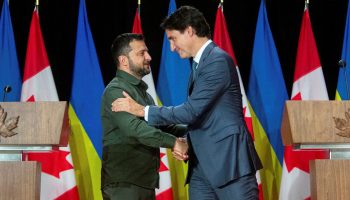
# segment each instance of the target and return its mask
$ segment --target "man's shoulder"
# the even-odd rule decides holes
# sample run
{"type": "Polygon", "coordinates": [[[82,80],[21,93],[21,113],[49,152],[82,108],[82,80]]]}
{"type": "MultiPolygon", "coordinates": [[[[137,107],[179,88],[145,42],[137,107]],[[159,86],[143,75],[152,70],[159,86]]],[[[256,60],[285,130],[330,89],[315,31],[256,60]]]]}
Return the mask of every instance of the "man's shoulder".
{"type": "Polygon", "coordinates": [[[227,52],[220,48],[221,47],[215,46],[213,49],[213,51],[212,55],[215,56],[227,59],[230,59],[230,57],[227,52]]]}
{"type": "Polygon", "coordinates": [[[206,60],[220,59],[230,60],[230,56],[222,49],[213,42],[209,44],[205,49],[202,56],[206,60]],[[210,58],[211,59],[206,59],[206,58],[210,58]]]}
{"type": "Polygon", "coordinates": [[[106,87],[107,91],[109,89],[124,89],[129,88],[132,86],[129,83],[121,78],[117,77],[114,77],[109,83],[106,87]]]}
{"type": "Polygon", "coordinates": [[[130,89],[130,87],[128,83],[124,80],[117,77],[114,77],[107,85],[104,90],[103,95],[103,97],[112,96],[118,95],[116,96],[122,96],[122,92],[125,91],[129,91],[130,89]]]}
{"type": "Polygon", "coordinates": [[[206,62],[209,63],[220,61],[226,62],[230,64],[233,64],[233,59],[223,50],[217,46],[215,46],[207,55],[205,59],[206,62]]]}
{"type": "Polygon", "coordinates": [[[112,80],[106,87],[104,91],[104,95],[111,95],[123,96],[122,92],[124,91],[128,93],[130,95],[135,98],[135,97],[140,95],[136,86],[124,79],[119,77],[116,77],[112,79],[112,80]]]}

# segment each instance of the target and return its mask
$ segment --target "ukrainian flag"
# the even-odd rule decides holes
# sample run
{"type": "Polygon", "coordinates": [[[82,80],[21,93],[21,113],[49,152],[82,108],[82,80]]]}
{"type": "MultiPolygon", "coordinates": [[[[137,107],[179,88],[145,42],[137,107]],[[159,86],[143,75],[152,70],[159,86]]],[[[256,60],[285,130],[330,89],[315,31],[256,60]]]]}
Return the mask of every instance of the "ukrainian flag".
{"type": "Polygon", "coordinates": [[[350,15],[349,17],[350,11],[350,0],[348,3],[348,8],[346,21],[346,25],[344,33],[343,46],[341,59],[344,63],[340,63],[340,67],[339,71],[337,87],[335,100],[349,100],[350,98],[348,93],[350,93],[350,87],[349,83],[350,81],[349,76],[350,70],[349,66],[345,66],[350,64],[350,38],[349,34],[350,24],[349,26],[350,20],[350,15]]]}
{"type": "Polygon", "coordinates": [[[278,199],[282,171],[283,153],[283,145],[281,137],[280,129],[285,101],[288,100],[288,96],[277,52],[269,25],[264,0],[262,0],[260,6],[256,28],[252,59],[251,69],[248,87],[248,98],[250,101],[253,123],[253,127],[255,139],[255,146],[264,167],[260,172],[263,189],[264,199],[278,199]]]}
{"type": "MultiPolygon", "coordinates": [[[[164,106],[174,106],[183,103],[187,100],[187,90],[189,77],[191,69],[189,59],[181,59],[177,53],[171,51],[169,41],[165,33],[164,34],[161,59],[158,77],[157,86],[157,93],[164,106]]],[[[175,0],[170,0],[168,12],[168,15],[171,15],[176,9],[176,5],[175,0]]]]}
{"type": "Polygon", "coordinates": [[[92,199],[97,200],[102,198],[101,189],[101,167],[102,145],[102,128],[100,116],[100,101],[104,89],[104,85],[101,73],[97,55],[90,28],[88,21],[85,3],[85,0],[80,0],[75,56],[71,96],[69,110],[69,115],[72,132],[69,140],[70,144],[80,198],[83,199],[92,199]]]}
{"type": "MultiPolygon", "coordinates": [[[[188,59],[181,59],[177,53],[171,51],[169,41],[164,33],[162,52],[160,65],[157,84],[157,93],[160,99],[159,105],[174,106],[181,104],[187,100],[187,91],[188,83],[190,72],[190,63],[188,59]]],[[[174,199],[188,200],[188,187],[185,187],[184,185],[187,172],[187,164],[176,160],[172,156],[168,156],[173,190],[174,199]]],[[[176,9],[176,5],[175,0],[170,0],[168,12],[168,15],[171,15],[176,9]]],[[[168,155],[172,153],[168,151],[168,155]]]]}
{"type": "Polygon", "coordinates": [[[16,47],[14,37],[11,20],[10,9],[9,11],[8,1],[4,0],[3,3],[0,19],[0,64],[1,62],[0,69],[0,101],[19,101],[20,99],[22,82],[20,77],[19,66],[18,62],[17,57],[16,47]],[[9,85],[12,89],[12,91],[5,94],[4,88],[9,85]]]}

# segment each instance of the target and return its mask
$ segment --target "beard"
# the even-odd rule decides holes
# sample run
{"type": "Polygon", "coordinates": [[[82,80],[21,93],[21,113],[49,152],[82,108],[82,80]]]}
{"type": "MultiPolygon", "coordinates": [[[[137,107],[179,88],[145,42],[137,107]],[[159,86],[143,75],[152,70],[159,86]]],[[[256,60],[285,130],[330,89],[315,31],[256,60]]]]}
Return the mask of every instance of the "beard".
{"type": "Polygon", "coordinates": [[[136,75],[140,77],[144,77],[146,75],[150,73],[150,62],[145,62],[141,65],[139,65],[135,64],[130,58],[129,63],[130,71],[134,73],[136,75]]]}

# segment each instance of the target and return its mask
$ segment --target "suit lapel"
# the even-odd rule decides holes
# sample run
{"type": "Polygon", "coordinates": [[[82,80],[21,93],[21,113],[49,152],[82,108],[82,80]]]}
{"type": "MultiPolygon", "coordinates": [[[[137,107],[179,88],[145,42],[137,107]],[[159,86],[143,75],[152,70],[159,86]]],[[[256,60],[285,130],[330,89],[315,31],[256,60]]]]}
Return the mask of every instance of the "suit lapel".
{"type": "Polygon", "coordinates": [[[191,72],[188,84],[188,89],[187,93],[188,91],[188,95],[189,97],[191,93],[193,88],[194,81],[192,77],[193,75],[193,73],[191,72]]]}
{"type": "MultiPolygon", "coordinates": [[[[202,65],[205,60],[209,55],[216,45],[215,46],[214,42],[211,42],[204,50],[201,57],[196,70],[197,75],[198,73],[201,69],[202,65]]],[[[189,81],[188,86],[188,96],[190,96],[192,92],[194,83],[194,81],[192,77],[193,75],[193,73],[191,72],[189,81]]]]}

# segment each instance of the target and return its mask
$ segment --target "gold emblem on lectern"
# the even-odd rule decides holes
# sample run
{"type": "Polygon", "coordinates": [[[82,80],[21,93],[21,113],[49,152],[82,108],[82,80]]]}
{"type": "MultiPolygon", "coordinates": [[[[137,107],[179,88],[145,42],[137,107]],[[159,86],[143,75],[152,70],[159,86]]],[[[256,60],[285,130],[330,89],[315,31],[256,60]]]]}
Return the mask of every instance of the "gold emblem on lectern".
{"type": "Polygon", "coordinates": [[[350,110],[349,108],[347,112],[345,112],[345,119],[341,118],[333,117],[335,124],[335,128],[336,128],[342,132],[336,133],[336,134],[343,137],[350,137],[350,110]]]}
{"type": "Polygon", "coordinates": [[[6,120],[7,114],[1,106],[0,107],[0,136],[5,137],[10,137],[15,135],[18,134],[12,131],[12,130],[16,128],[18,123],[19,117],[20,116],[14,117],[9,118],[11,119],[6,120]]]}

